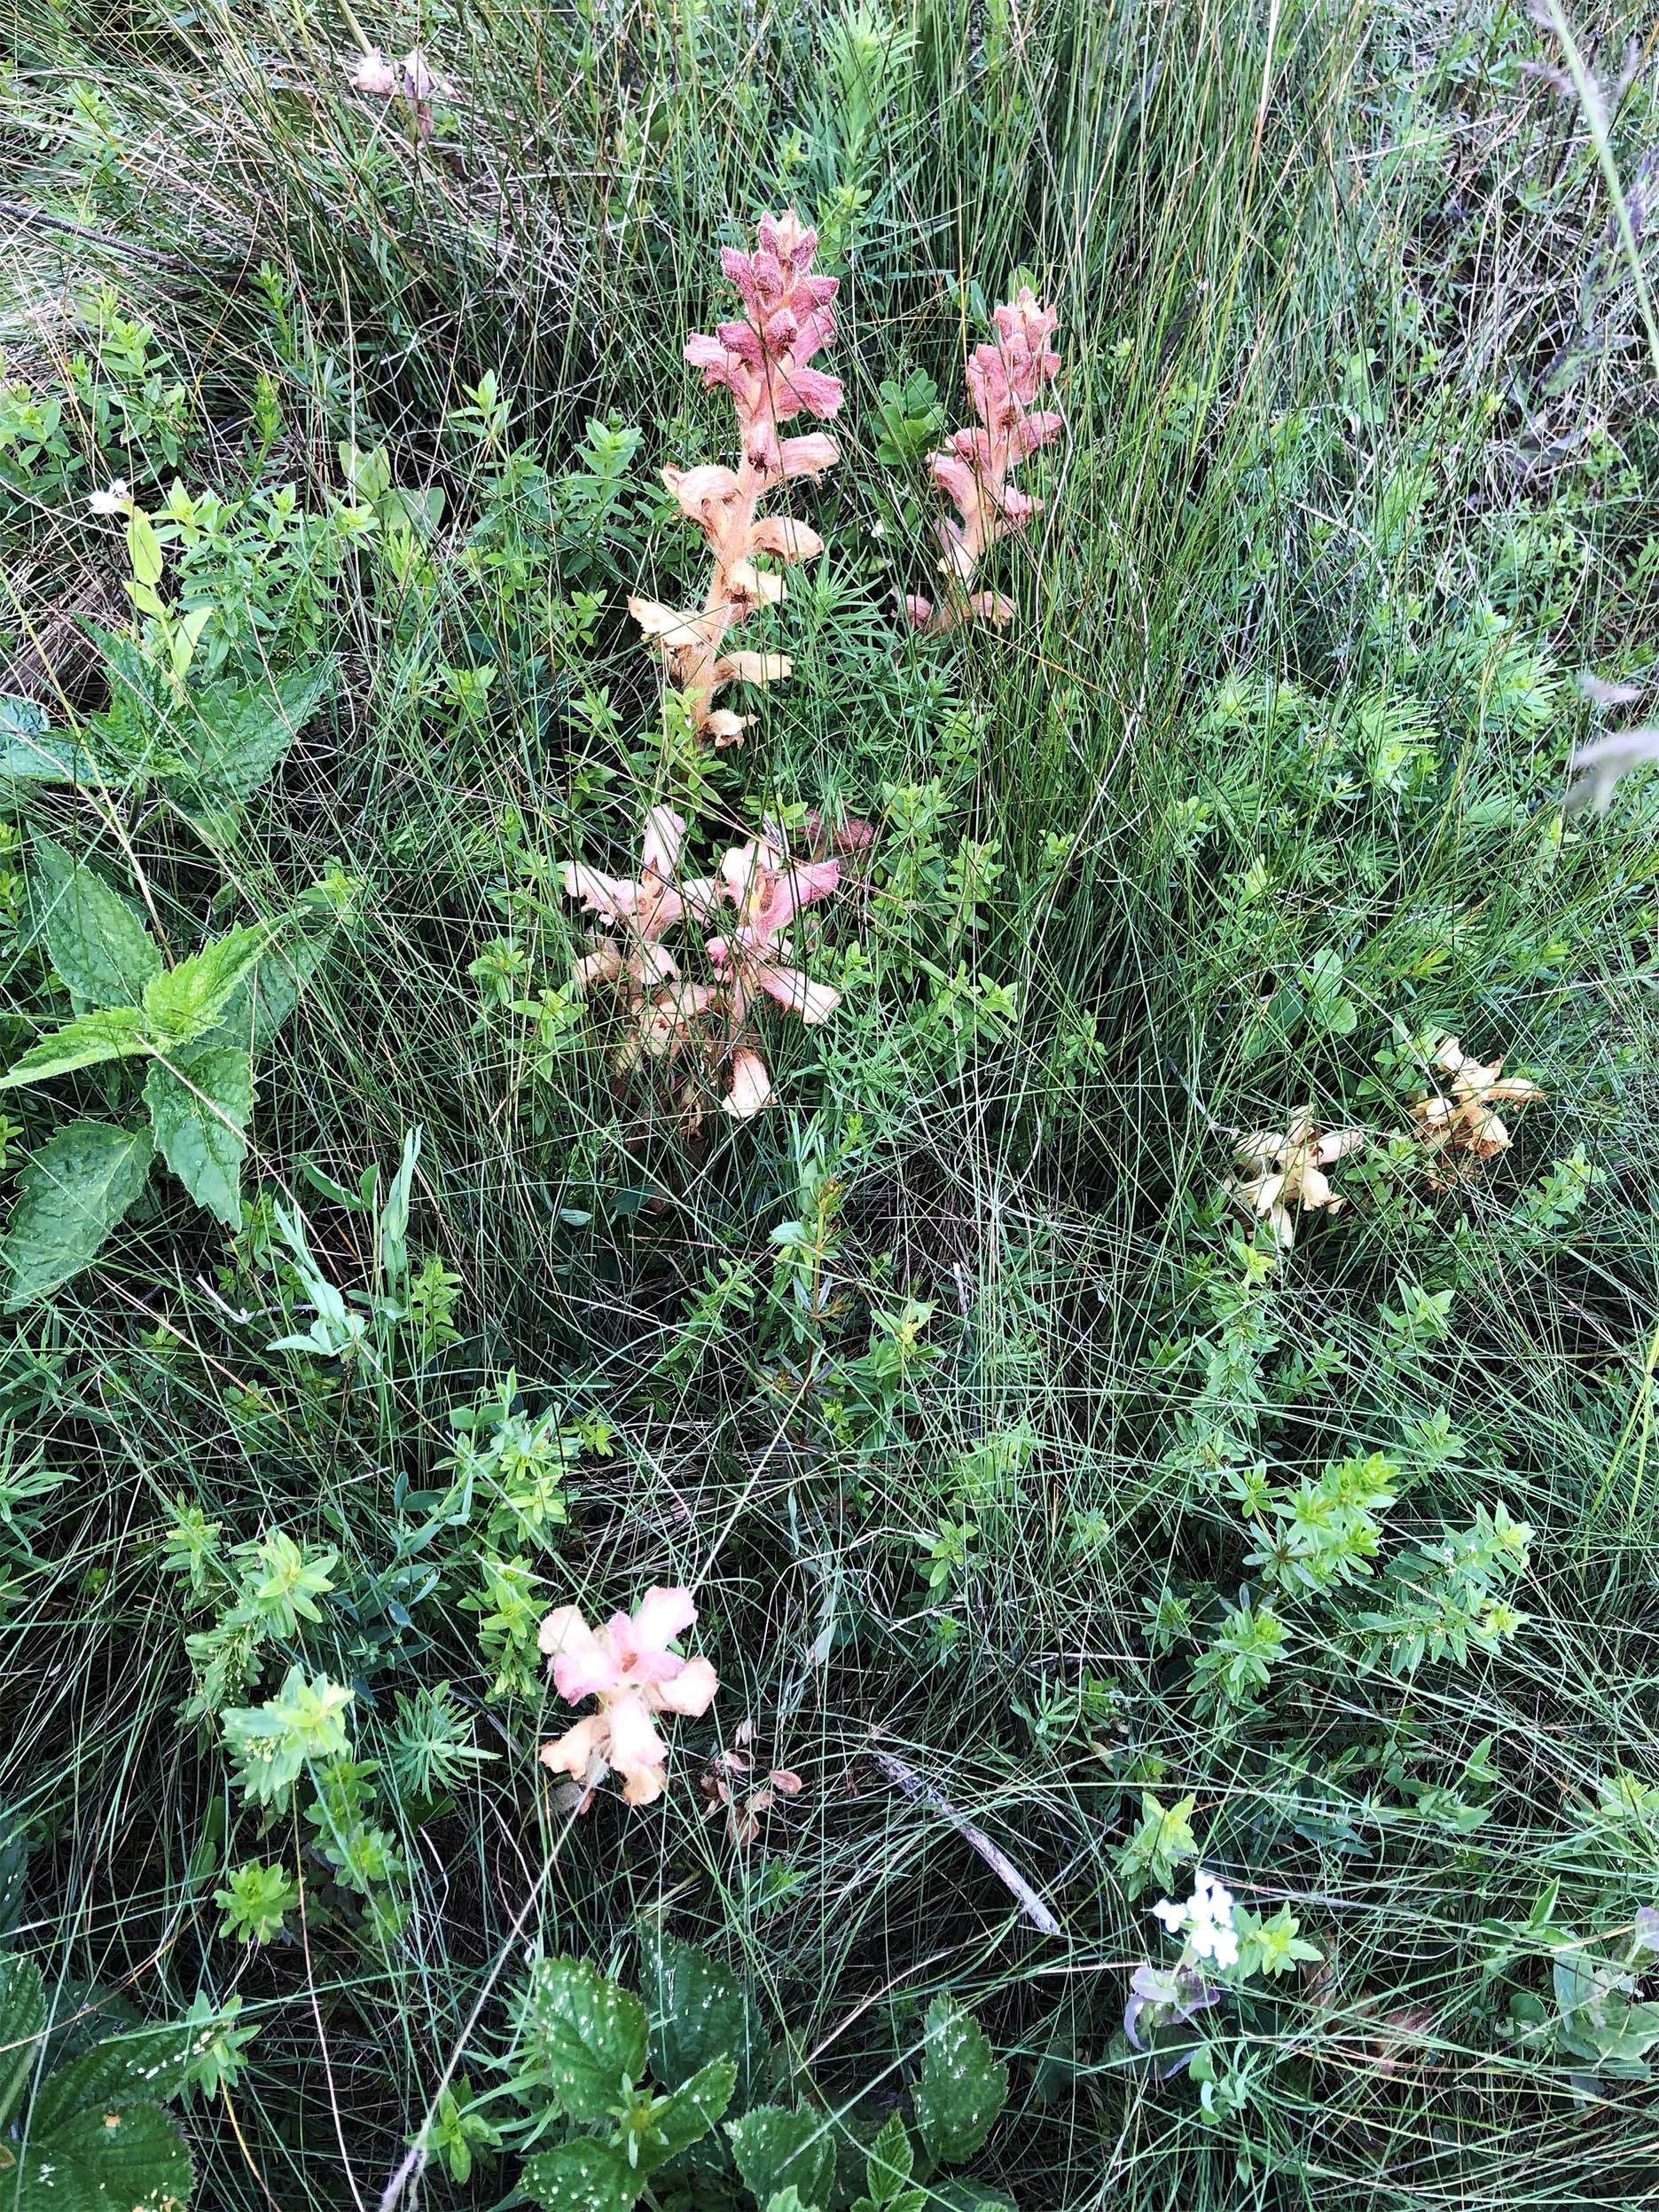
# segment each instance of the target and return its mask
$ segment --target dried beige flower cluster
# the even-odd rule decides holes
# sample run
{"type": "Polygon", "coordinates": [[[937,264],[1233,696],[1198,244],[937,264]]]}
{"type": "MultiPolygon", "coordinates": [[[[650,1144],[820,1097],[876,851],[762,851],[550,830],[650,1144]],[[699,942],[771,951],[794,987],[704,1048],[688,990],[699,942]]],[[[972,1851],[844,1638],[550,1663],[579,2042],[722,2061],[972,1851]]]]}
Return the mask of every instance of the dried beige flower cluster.
{"type": "MultiPolygon", "coordinates": [[[[1478,1173],[1483,1163],[1509,1147],[1512,1138],[1498,1110],[1503,1104],[1521,1106],[1544,1094],[1530,1079],[1502,1077],[1502,1059],[1486,1064],[1464,1053],[1457,1038],[1444,1037],[1436,1047],[1430,1063],[1431,1081],[1408,1102],[1425,1175],[1439,1189],[1478,1173]]],[[[1251,1221],[1269,1224],[1282,1249],[1292,1248],[1298,1219],[1304,1211],[1335,1212],[1347,1202],[1333,1188],[1325,1171],[1367,1143],[1364,1130],[1321,1131],[1311,1105],[1294,1110],[1284,1131],[1258,1131],[1238,1140],[1234,1149],[1235,1173],[1225,1188],[1230,1201],[1251,1221]]]]}

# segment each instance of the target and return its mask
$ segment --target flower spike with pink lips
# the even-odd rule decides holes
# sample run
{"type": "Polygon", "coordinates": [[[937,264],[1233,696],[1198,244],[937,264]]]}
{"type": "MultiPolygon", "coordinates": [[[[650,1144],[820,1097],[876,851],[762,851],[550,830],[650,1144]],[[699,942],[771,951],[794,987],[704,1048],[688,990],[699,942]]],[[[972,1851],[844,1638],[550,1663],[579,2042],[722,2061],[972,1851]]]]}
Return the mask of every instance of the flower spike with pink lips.
{"type": "Polygon", "coordinates": [[[760,501],[790,478],[819,475],[840,458],[835,442],[821,432],[780,439],[778,427],[802,413],[822,420],[834,415],[842,402],[841,381],[810,363],[833,335],[833,302],[839,280],[812,271],[818,234],[793,212],[760,217],[755,253],[722,252],[723,269],[741,296],[744,317],[717,325],[716,335],[692,333],[684,351],[687,362],[703,370],[705,388],[725,388],[732,395],[742,450],[737,468],[713,463],[662,471],[683,516],[701,529],[716,563],[703,608],[679,611],[637,596],[628,605],[647,639],[660,650],[700,740],[721,748],[741,741],[747,718],[713,703],[716,692],[733,680],[765,686],[791,673],[787,655],[724,647],[725,635],[757,608],[785,597],[784,577],[755,566],[757,553],[787,563],[816,556],[823,542],[809,526],[787,515],[758,515],[760,501]]]}
{"type": "Polygon", "coordinates": [[[943,519],[937,525],[946,589],[939,606],[918,595],[903,602],[913,627],[925,634],[940,634],[972,617],[1003,624],[1014,613],[1013,602],[1000,592],[970,589],[982,559],[998,539],[1022,529],[1041,504],[1011,481],[1013,471],[1033,452],[1060,436],[1065,419],[1057,411],[1037,412],[1035,404],[1058,371],[1060,357],[1047,343],[1059,318],[1024,286],[1013,301],[995,309],[996,341],[977,346],[966,368],[966,383],[981,427],[952,432],[948,449],[929,457],[933,480],[953,503],[959,520],[943,519]]]}

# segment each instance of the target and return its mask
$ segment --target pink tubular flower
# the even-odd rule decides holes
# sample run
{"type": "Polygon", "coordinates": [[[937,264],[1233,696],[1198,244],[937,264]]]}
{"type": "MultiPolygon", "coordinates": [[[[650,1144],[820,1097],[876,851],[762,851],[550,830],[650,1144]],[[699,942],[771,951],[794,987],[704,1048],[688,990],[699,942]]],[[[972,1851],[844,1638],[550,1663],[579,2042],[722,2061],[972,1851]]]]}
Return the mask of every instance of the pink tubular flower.
{"type": "Polygon", "coordinates": [[[575,861],[564,863],[563,878],[567,896],[581,898],[583,907],[622,933],[621,944],[610,937],[597,939],[592,951],[577,963],[575,983],[583,992],[596,982],[626,979],[636,992],[644,992],[678,975],[676,964],[658,943],[664,930],[680,920],[689,906],[695,911],[707,910],[720,895],[720,888],[708,881],[677,885],[672,879],[687,827],[685,820],[666,805],[648,811],[642,835],[640,880],[614,879],[575,861]]]}
{"type": "Polygon", "coordinates": [[[1000,624],[1012,617],[1013,604],[999,592],[968,591],[983,558],[996,540],[1022,528],[1040,504],[1009,481],[1013,469],[1041,446],[1058,439],[1065,425],[1059,412],[1033,412],[1043,388],[1058,373],[1059,357],[1047,344],[1057,321],[1057,310],[1042,307],[1028,286],[1014,300],[996,309],[997,341],[976,348],[966,367],[966,382],[982,427],[952,432],[948,449],[930,457],[930,474],[957,510],[958,521],[944,520],[938,526],[947,594],[937,610],[926,598],[912,595],[902,601],[913,628],[935,635],[972,616],[1000,624]]]}
{"type": "Polygon", "coordinates": [[[666,1647],[694,1623],[698,1612],[688,1590],[653,1585],[631,1618],[620,1612],[597,1630],[590,1628],[578,1607],[558,1608],[541,1624],[538,1646],[551,1659],[554,1683],[560,1696],[573,1705],[596,1696],[599,1708],[541,1750],[540,1758],[552,1770],[567,1774],[590,1794],[608,1766],[622,1777],[624,1801],[634,1807],[650,1804],[663,1793],[667,1748],[654,1725],[654,1715],[668,1712],[696,1716],[706,1710],[719,1686],[715,1670],[707,1659],[685,1659],[666,1647]]]}
{"type": "Polygon", "coordinates": [[[749,1046],[739,1046],[732,1054],[732,1086],[723,1103],[723,1110],[734,1119],[752,1119],[772,1098],[772,1086],[770,1073],[760,1053],[749,1046]]]}
{"type": "Polygon", "coordinates": [[[781,966],[771,956],[773,941],[800,908],[829,895],[840,881],[840,862],[833,858],[814,862],[794,862],[776,845],[763,838],[728,851],[721,861],[721,876],[740,915],[731,937],[708,939],[708,949],[717,972],[730,976],[736,1019],[741,1020],[753,991],[761,989],[810,1024],[824,1023],[839,1003],[839,994],[795,969],[781,966]]]}
{"type": "Polygon", "coordinates": [[[834,333],[831,306],[839,280],[812,272],[817,234],[791,213],[761,217],[755,253],[723,252],[723,268],[742,299],[746,318],[720,324],[715,336],[693,333],[685,349],[687,361],[703,370],[706,388],[724,387],[732,393],[743,452],[737,469],[713,463],[663,469],[663,480],[684,516],[702,529],[716,562],[703,608],[679,610],[633,597],[629,607],[648,641],[659,650],[700,738],[720,748],[741,741],[747,718],[713,704],[716,692],[733,680],[764,686],[791,673],[786,655],[723,650],[726,631],[756,609],[785,597],[783,577],[754,565],[757,554],[792,563],[821,553],[823,541],[807,525],[787,516],[756,517],[761,498],[792,477],[820,475],[840,457],[833,439],[819,432],[780,441],[777,426],[802,412],[823,420],[837,412],[843,394],[841,382],[809,363],[834,333]]]}

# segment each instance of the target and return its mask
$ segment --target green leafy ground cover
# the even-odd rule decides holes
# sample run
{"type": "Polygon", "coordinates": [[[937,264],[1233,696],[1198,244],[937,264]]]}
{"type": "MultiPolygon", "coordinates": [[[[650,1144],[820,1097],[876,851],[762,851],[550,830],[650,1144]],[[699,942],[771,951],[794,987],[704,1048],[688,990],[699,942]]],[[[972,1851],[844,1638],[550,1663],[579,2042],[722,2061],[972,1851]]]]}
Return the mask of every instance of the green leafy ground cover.
{"type": "Polygon", "coordinates": [[[974,6],[448,6],[384,21],[311,4],[65,9],[27,0],[0,82],[0,938],[6,1335],[0,1351],[0,2206],[379,2204],[719,2208],[1628,2204],[1654,2186],[1659,1815],[1654,1557],[1655,798],[1638,773],[1598,812],[1562,810],[1571,750],[1644,718],[1659,569],[1647,243],[1653,70],[1621,20],[1551,28],[1510,8],[974,6]],[[838,277],[839,466],[791,497],[826,545],[752,631],[791,679],[744,694],[745,743],[697,750],[625,602],[700,603],[708,562],[659,471],[731,455],[730,409],[681,358],[685,333],[734,312],[718,254],[793,205],[838,277]],[[746,1121],[616,1063],[564,864],[632,876],[646,808],[691,814],[695,874],[772,822],[802,855],[865,823],[793,948],[841,1002],[824,1024],[760,1016],[776,1100],[746,1121]],[[939,592],[927,457],[966,414],[963,358],[1022,280],[1059,308],[1062,437],[1028,464],[1042,510],[987,568],[1013,618],[919,638],[895,594],[939,592]],[[648,1807],[561,1787],[536,1753],[571,1722],[536,1641],[551,1610],[630,1611],[652,1584],[692,1588],[718,1695],[669,1725],[668,1790],[648,1807]],[[1364,1133],[1277,1234],[1263,1175],[1303,1173],[1302,1130],[1364,1133]],[[420,39],[434,82],[355,90],[360,44],[420,39]],[[1455,1093],[1447,1038],[1531,1101],[1455,1093]]]}

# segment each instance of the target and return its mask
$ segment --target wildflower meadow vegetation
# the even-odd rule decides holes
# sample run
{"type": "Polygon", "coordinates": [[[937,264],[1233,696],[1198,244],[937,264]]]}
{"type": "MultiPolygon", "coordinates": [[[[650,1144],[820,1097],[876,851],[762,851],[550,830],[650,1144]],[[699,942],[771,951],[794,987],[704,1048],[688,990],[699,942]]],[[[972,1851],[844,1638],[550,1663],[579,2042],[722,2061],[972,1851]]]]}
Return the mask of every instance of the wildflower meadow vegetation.
{"type": "Polygon", "coordinates": [[[1659,59],[1650,22],[1491,1],[552,0],[12,2],[0,99],[0,2212],[540,2207],[555,2212],[1053,2212],[1634,2205],[1659,2188],[1659,59]]]}

